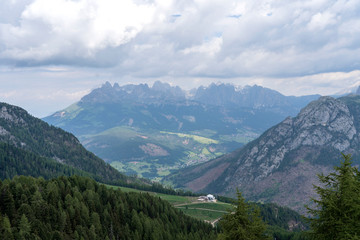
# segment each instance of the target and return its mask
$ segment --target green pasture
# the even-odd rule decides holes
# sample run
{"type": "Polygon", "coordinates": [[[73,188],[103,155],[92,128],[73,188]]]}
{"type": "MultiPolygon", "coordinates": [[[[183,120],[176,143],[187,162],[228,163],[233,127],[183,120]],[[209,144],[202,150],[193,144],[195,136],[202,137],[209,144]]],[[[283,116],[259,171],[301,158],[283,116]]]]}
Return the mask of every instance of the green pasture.
{"type": "Polygon", "coordinates": [[[233,206],[231,204],[220,202],[198,202],[197,197],[184,196],[170,195],[139,190],[131,188],[107,185],[107,186],[115,189],[119,189],[124,192],[137,192],[148,193],[152,195],[160,198],[167,201],[171,204],[176,208],[184,212],[185,214],[198,219],[209,221],[213,221],[219,218],[225,214],[230,210],[233,210],[233,206]]]}

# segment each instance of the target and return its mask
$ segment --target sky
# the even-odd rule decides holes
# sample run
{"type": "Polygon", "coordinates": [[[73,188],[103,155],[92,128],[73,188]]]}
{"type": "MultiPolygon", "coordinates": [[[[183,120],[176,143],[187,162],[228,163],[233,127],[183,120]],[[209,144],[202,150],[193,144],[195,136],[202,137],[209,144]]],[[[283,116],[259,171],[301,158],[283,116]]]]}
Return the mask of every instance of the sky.
{"type": "Polygon", "coordinates": [[[314,94],[329,95],[360,85],[360,0],[244,0],[238,1],[224,0],[68,0],[0,0],[0,101],[21,106],[37,117],[43,117],[68,106],[107,81],[122,85],[130,83],[152,83],[158,80],[189,89],[214,82],[224,82],[242,86],[255,84],[274,89],[285,95],[301,95],[314,94]]]}

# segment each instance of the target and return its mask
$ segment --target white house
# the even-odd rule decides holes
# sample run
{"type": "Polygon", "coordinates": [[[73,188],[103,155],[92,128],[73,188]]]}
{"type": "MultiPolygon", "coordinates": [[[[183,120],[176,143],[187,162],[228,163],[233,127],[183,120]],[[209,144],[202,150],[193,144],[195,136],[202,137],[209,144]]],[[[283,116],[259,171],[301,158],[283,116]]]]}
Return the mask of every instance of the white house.
{"type": "Polygon", "coordinates": [[[216,200],[214,196],[210,194],[207,195],[207,200],[210,201],[215,202],[216,200]]]}
{"type": "Polygon", "coordinates": [[[198,199],[198,201],[203,201],[212,202],[216,202],[216,199],[213,195],[209,194],[206,196],[200,196],[198,199]]]}

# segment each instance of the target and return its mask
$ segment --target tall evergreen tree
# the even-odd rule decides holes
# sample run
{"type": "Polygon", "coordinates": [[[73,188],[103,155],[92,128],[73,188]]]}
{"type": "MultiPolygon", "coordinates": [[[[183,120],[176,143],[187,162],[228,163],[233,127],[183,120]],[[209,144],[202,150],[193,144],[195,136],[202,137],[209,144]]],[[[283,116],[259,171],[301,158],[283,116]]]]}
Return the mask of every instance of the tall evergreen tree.
{"type": "Polygon", "coordinates": [[[313,215],[309,219],[311,226],[311,234],[316,239],[321,240],[360,239],[360,175],[358,169],[352,166],[351,156],[342,154],[343,160],[339,167],[334,167],[334,172],[326,176],[322,174],[318,176],[322,186],[315,186],[315,190],[320,198],[311,200],[317,205],[313,208],[307,207],[309,214],[313,215]]]}
{"type": "Polygon", "coordinates": [[[11,224],[9,219],[5,214],[5,216],[2,220],[0,228],[0,236],[5,240],[10,240],[14,239],[11,227],[11,224]]]}
{"type": "Polygon", "coordinates": [[[266,228],[266,224],[262,220],[260,216],[260,212],[258,207],[247,204],[239,191],[237,191],[237,203],[235,212],[231,212],[224,216],[220,222],[220,226],[222,227],[223,231],[218,237],[219,240],[266,240],[271,239],[265,234],[266,228]]]}
{"type": "Polygon", "coordinates": [[[20,239],[29,239],[30,234],[31,230],[31,227],[29,222],[25,214],[23,214],[20,220],[19,227],[19,235],[20,239]]]}

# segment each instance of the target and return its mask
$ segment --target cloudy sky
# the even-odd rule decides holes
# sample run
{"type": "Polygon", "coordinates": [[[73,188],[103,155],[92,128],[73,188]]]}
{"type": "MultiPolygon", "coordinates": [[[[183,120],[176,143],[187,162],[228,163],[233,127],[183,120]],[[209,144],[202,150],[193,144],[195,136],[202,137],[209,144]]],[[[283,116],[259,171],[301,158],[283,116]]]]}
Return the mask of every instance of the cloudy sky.
{"type": "Polygon", "coordinates": [[[360,81],[360,0],[241,0],[237,1],[227,0],[67,0],[0,0],[0,100],[23,107],[35,116],[42,117],[67,106],[106,81],[117,82],[121,85],[128,83],[151,83],[159,79],[187,89],[213,82],[230,82],[240,86],[257,84],[277,90],[286,95],[301,95],[317,93],[327,95],[358,85],[360,81]]]}

